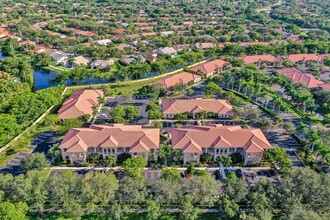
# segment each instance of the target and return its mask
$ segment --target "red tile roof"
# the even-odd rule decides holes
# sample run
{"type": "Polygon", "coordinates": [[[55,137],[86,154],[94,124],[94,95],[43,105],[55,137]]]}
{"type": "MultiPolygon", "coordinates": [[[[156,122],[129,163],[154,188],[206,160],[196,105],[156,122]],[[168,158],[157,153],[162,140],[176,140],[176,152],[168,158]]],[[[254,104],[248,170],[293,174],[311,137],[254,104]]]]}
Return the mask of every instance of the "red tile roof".
{"type": "Polygon", "coordinates": [[[330,91],[330,84],[319,84],[319,86],[318,84],[319,88],[329,91],[330,91]]]}
{"type": "Polygon", "coordinates": [[[291,55],[283,56],[281,57],[284,58],[285,58],[295,63],[297,62],[304,61],[314,60],[315,61],[319,61],[319,56],[318,56],[314,54],[289,54],[291,55]]]}
{"type": "Polygon", "coordinates": [[[246,56],[241,58],[244,60],[245,64],[249,64],[256,63],[263,61],[274,62],[276,61],[276,57],[272,55],[256,55],[252,56],[246,56]]]}
{"type": "Polygon", "coordinates": [[[76,118],[86,114],[92,115],[93,110],[92,109],[93,106],[98,104],[100,100],[98,100],[100,96],[103,96],[103,91],[101,90],[78,90],[73,94],[64,102],[62,106],[58,112],[59,119],[76,118]]]}
{"type": "Polygon", "coordinates": [[[229,64],[230,63],[219,59],[216,59],[211,61],[205,62],[203,63],[198,65],[191,68],[191,72],[196,73],[199,71],[197,70],[201,70],[204,75],[207,75],[211,73],[224,67],[224,66],[229,64]]]}
{"type": "Polygon", "coordinates": [[[315,79],[313,75],[309,74],[305,74],[296,69],[292,68],[285,68],[277,70],[277,72],[284,75],[289,78],[294,82],[296,83],[300,83],[308,87],[309,88],[313,88],[317,87],[322,84],[326,84],[325,83],[319,80],[315,79]]]}
{"type": "Polygon", "coordinates": [[[210,125],[208,126],[192,126],[188,128],[180,128],[171,130],[172,142],[173,148],[182,150],[185,153],[201,153],[203,148],[243,148],[244,152],[255,153],[261,153],[268,149],[272,147],[260,129],[250,128],[243,128],[239,126],[210,125]]]}
{"type": "Polygon", "coordinates": [[[232,115],[234,113],[231,105],[227,100],[209,99],[205,99],[197,98],[195,99],[166,99],[162,101],[162,110],[163,114],[175,114],[188,112],[191,113],[195,113],[204,111],[211,112],[218,114],[228,114],[232,115]]]}
{"type": "Polygon", "coordinates": [[[150,152],[151,149],[155,149],[159,148],[159,144],[160,138],[159,129],[155,128],[144,128],[139,125],[133,125],[113,124],[108,126],[104,125],[92,125],[88,128],[72,128],[65,136],[59,147],[62,149],[66,149],[66,152],[78,153],[83,152],[87,152],[88,147],[109,147],[113,148],[124,147],[129,147],[129,153],[141,153],[150,152]]]}
{"type": "Polygon", "coordinates": [[[167,89],[176,85],[184,85],[188,83],[202,78],[199,75],[193,74],[186,72],[182,72],[177,74],[165,77],[159,80],[152,84],[158,84],[158,83],[162,85],[167,89]]]}

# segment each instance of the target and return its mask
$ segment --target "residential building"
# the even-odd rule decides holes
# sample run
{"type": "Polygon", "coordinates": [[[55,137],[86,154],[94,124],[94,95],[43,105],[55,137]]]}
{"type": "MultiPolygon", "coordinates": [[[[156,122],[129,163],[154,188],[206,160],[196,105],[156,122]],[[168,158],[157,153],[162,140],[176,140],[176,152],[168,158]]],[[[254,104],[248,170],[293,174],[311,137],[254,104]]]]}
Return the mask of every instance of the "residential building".
{"type": "Polygon", "coordinates": [[[210,49],[216,47],[216,44],[212,43],[195,43],[194,46],[196,49],[201,50],[210,49]]]}
{"type": "Polygon", "coordinates": [[[231,105],[227,100],[213,99],[191,98],[193,99],[166,99],[161,101],[162,112],[164,118],[172,119],[175,118],[176,114],[181,113],[186,113],[191,117],[195,118],[197,113],[204,112],[208,113],[209,117],[226,118],[230,118],[235,114],[231,105]]]}
{"type": "Polygon", "coordinates": [[[116,47],[118,50],[123,51],[127,48],[129,49],[129,48],[133,49],[137,49],[136,48],[132,46],[127,44],[122,43],[116,47]]]}
{"type": "Polygon", "coordinates": [[[59,110],[58,112],[58,116],[60,119],[77,118],[84,115],[92,115],[93,111],[93,106],[98,106],[99,102],[99,98],[103,96],[103,91],[101,90],[78,90],[67,99],[59,110]]]}
{"type": "Polygon", "coordinates": [[[161,31],[161,36],[164,37],[166,37],[174,34],[174,31],[163,31],[162,33],[161,31]]]}
{"type": "Polygon", "coordinates": [[[192,126],[188,128],[171,129],[172,145],[174,149],[182,150],[183,155],[183,160],[184,164],[189,163],[200,163],[200,155],[207,153],[212,155],[215,162],[218,156],[227,156],[237,152],[241,154],[245,164],[256,164],[260,163],[264,151],[272,147],[261,130],[254,128],[243,128],[239,126],[209,125],[207,126],[192,126]]]}
{"type": "Polygon", "coordinates": [[[144,63],[146,62],[146,58],[141,55],[123,55],[121,59],[120,60],[121,63],[125,65],[128,65],[135,61],[140,63],[144,63]]]}
{"type": "Polygon", "coordinates": [[[90,65],[92,69],[101,69],[103,70],[108,69],[109,66],[114,64],[115,60],[114,59],[111,59],[107,60],[97,60],[93,61],[90,65]]]}
{"type": "Polygon", "coordinates": [[[300,83],[304,85],[309,88],[315,88],[320,86],[321,85],[325,84],[325,83],[319,80],[315,79],[313,75],[309,74],[305,74],[298,70],[293,68],[285,68],[276,70],[277,72],[278,73],[284,75],[289,78],[290,78],[291,81],[296,83],[300,83]]]}
{"type": "Polygon", "coordinates": [[[51,55],[52,59],[58,63],[59,64],[66,65],[69,58],[69,55],[71,54],[59,52],[56,52],[51,55]]]}
{"type": "Polygon", "coordinates": [[[173,57],[177,55],[177,51],[172,47],[163,47],[165,48],[161,48],[155,52],[157,53],[157,54],[168,55],[173,57]]]}
{"type": "Polygon", "coordinates": [[[201,76],[183,71],[177,74],[168,76],[163,78],[159,80],[152,84],[160,84],[166,89],[168,89],[174,86],[179,85],[185,85],[189,83],[189,82],[193,82],[195,83],[201,80],[201,76]]]}
{"type": "Polygon", "coordinates": [[[96,43],[103,46],[106,46],[112,43],[113,42],[109,39],[105,39],[101,40],[97,40],[96,43]]]}
{"type": "Polygon", "coordinates": [[[276,61],[276,57],[272,55],[256,55],[252,56],[248,56],[240,57],[244,60],[245,64],[252,64],[256,63],[260,64],[261,62],[265,62],[274,63],[276,61]]]}
{"type": "Polygon", "coordinates": [[[82,56],[76,56],[78,57],[74,57],[73,64],[73,66],[77,66],[86,65],[90,62],[90,60],[82,56]]]}
{"type": "Polygon", "coordinates": [[[215,72],[221,72],[224,66],[229,65],[230,65],[230,63],[219,59],[215,59],[215,60],[208,61],[200,64],[191,68],[191,73],[200,75],[200,74],[206,77],[212,76],[215,72]]]}
{"type": "Polygon", "coordinates": [[[65,136],[59,147],[61,150],[63,160],[68,160],[72,164],[76,163],[79,164],[85,164],[89,155],[93,153],[98,153],[105,160],[108,156],[112,156],[116,159],[121,153],[129,153],[132,158],[136,156],[142,156],[147,162],[150,158],[149,154],[152,154],[152,160],[157,160],[157,152],[160,142],[160,130],[157,128],[145,128],[138,125],[133,125],[113,124],[108,126],[104,125],[92,125],[88,128],[72,128],[65,136]]]}
{"type": "Polygon", "coordinates": [[[281,58],[284,58],[289,60],[293,62],[294,63],[300,62],[305,63],[307,61],[313,60],[314,61],[319,62],[320,60],[319,56],[314,54],[292,54],[285,56],[281,56],[281,58]]]}

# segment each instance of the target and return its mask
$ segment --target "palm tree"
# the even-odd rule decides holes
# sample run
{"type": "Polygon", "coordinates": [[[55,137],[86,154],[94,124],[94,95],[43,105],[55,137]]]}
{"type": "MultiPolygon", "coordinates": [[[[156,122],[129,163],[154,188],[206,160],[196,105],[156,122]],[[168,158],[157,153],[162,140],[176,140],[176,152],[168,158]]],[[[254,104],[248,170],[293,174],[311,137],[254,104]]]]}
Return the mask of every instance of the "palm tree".
{"type": "Polygon", "coordinates": [[[116,164],[116,161],[114,157],[112,156],[108,156],[105,161],[106,165],[111,167],[116,164]]]}
{"type": "Polygon", "coordinates": [[[218,156],[220,157],[216,157],[218,158],[216,159],[219,164],[221,163],[226,167],[231,165],[232,163],[232,158],[229,156],[218,156]]]}
{"type": "Polygon", "coordinates": [[[158,152],[158,156],[163,159],[164,159],[164,165],[167,166],[168,160],[168,158],[173,157],[173,149],[172,145],[168,144],[167,145],[165,144],[161,144],[158,152]]]}
{"type": "Polygon", "coordinates": [[[88,160],[93,163],[97,162],[99,160],[100,156],[98,153],[92,153],[88,156],[88,160]]]}

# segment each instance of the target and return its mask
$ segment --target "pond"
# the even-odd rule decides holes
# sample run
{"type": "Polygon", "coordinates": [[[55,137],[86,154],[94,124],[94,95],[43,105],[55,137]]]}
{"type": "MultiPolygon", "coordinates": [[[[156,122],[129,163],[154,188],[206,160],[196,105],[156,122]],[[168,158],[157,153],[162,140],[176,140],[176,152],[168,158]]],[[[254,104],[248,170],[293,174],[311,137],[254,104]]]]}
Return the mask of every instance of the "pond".
{"type": "MultiPolygon", "coordinates": [[[[57,83],[52,83],[52,79],[53,81],[58,75],[58,73],[54,71],[48,71],[41,68],[36,68],[35,72],[33,73],[34,81],[34,85],[37,90],[39,90],[51,87],[56,86],[59,84],[57,83]]],[[[110,81],[107,79],[87,78],[85,80],[81,81],[75,83],[73,80],[69,79],[66,83],[67,86],[77,84],[93,84],[106,83],[110,81]]]]}

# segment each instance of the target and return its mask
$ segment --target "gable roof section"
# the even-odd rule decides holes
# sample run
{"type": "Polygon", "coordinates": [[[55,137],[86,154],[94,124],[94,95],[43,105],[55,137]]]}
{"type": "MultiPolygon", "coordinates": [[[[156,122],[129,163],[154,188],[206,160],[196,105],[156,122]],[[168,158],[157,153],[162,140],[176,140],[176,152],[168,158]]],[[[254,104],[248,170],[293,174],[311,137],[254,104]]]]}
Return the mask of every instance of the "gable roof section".
{"type": "Polygon", "coordinates": [[[309,74],[305,74],[298,70],[293,68],[285,68],[277,70],[277,72],[291,79],[292,81],[296,83],[300,83],[308,87],[309,88],[313,88],[318,87],[321,85],[325,84],[325,83],[319,80],[315,79],[313,75],[309,74]]]}
{"type": "Polygon", "coordinates": [[[297,62],[304,61],[314,60],[315,61],[319,61],[320,57],[314,54],[289,54],[291,55],[283,56],[281,57],[284,58],[285,58],[295,63],[297,62]]]}
{"type": "Polygon", "coordinates": [[[162,110],[163,114],[175,114],[188,112],[191,113],[195,113],[203,111],[212,112],[218,114],[233,114],[233,109],[229,102],[227,100],[213,99],[203,99],[198,98],[194,99],[166,99],[162,101],[162,110]]]}
{"type": "Polygon", "coordinates": [[[99,102],[98,98],[103,95],[103,91],[101,90],[78,90],[67,99],[59,110],[58,113],[59,118],[62,119],[73,118],[77,118],[83,115],[87,114],[91,115],[93,111],[92,108],[95,105],[99,102]]]}
{"type": "Polygon", "coordinates": [[[272,55],[257,55],[253,56],[246,56],[241,58],[244,60],[245,64],[249,64],[261,62],[261,61],[274,62],[276,61],[276,57],[272,55]]]}
{"type": "Polygon", "coordinates": [[[260,129],[250,128],[243,128],[239,126],[210,125],[207,126],[192,126],[188,128],[184,128],[172,129],[171,133],[172,137],[172,144],[174,149],[180,149],[184,152],[194,153],[198,153],[202,152],[202,148],[243,148],[244,152],[257,153],[261,153],[268,149],[272,147],[260,129]]]}
{"type": "Polygon", "coordinates": [[[154,83],[152,84],[156,84],[158,83],[162,85],[163,87],[167,89],[174,86],[179,85],[183,85],[196,80],[201,79],[201,77],[195,74],[189,73],[184,71],[177,74],[162,78],[154,83]]]}
{"type": "Polygon", "coordinates": [[[92,125],[88,128],[76,128],[70,129],[68,133],[65,136],[59,147],[59,148],[63,149],[67,149],[66,152],[86,152],[89,147],[109,147],[113,148],[122,147],[128,147],[130,148],[129,152],[135,153],[141,153],[148,152],[152,149],[156,149],[159,148],[159,129],[155,128],[143,128],[142,126],[130,125],[114,124],[109,126],[101,125],[92,125]]]}
{"type": "Polygon", "coordinates": [[[230,63],[219,59],[216,59],[211,61],[205,62],[203,63],[198,65],[191,68],[191,72],[196,73],[199,71],[197,70],[203,71],[201,72],[205,75],[207,75],[215,71],[224,67],[224,66],[229,64],[230,63]]]}

